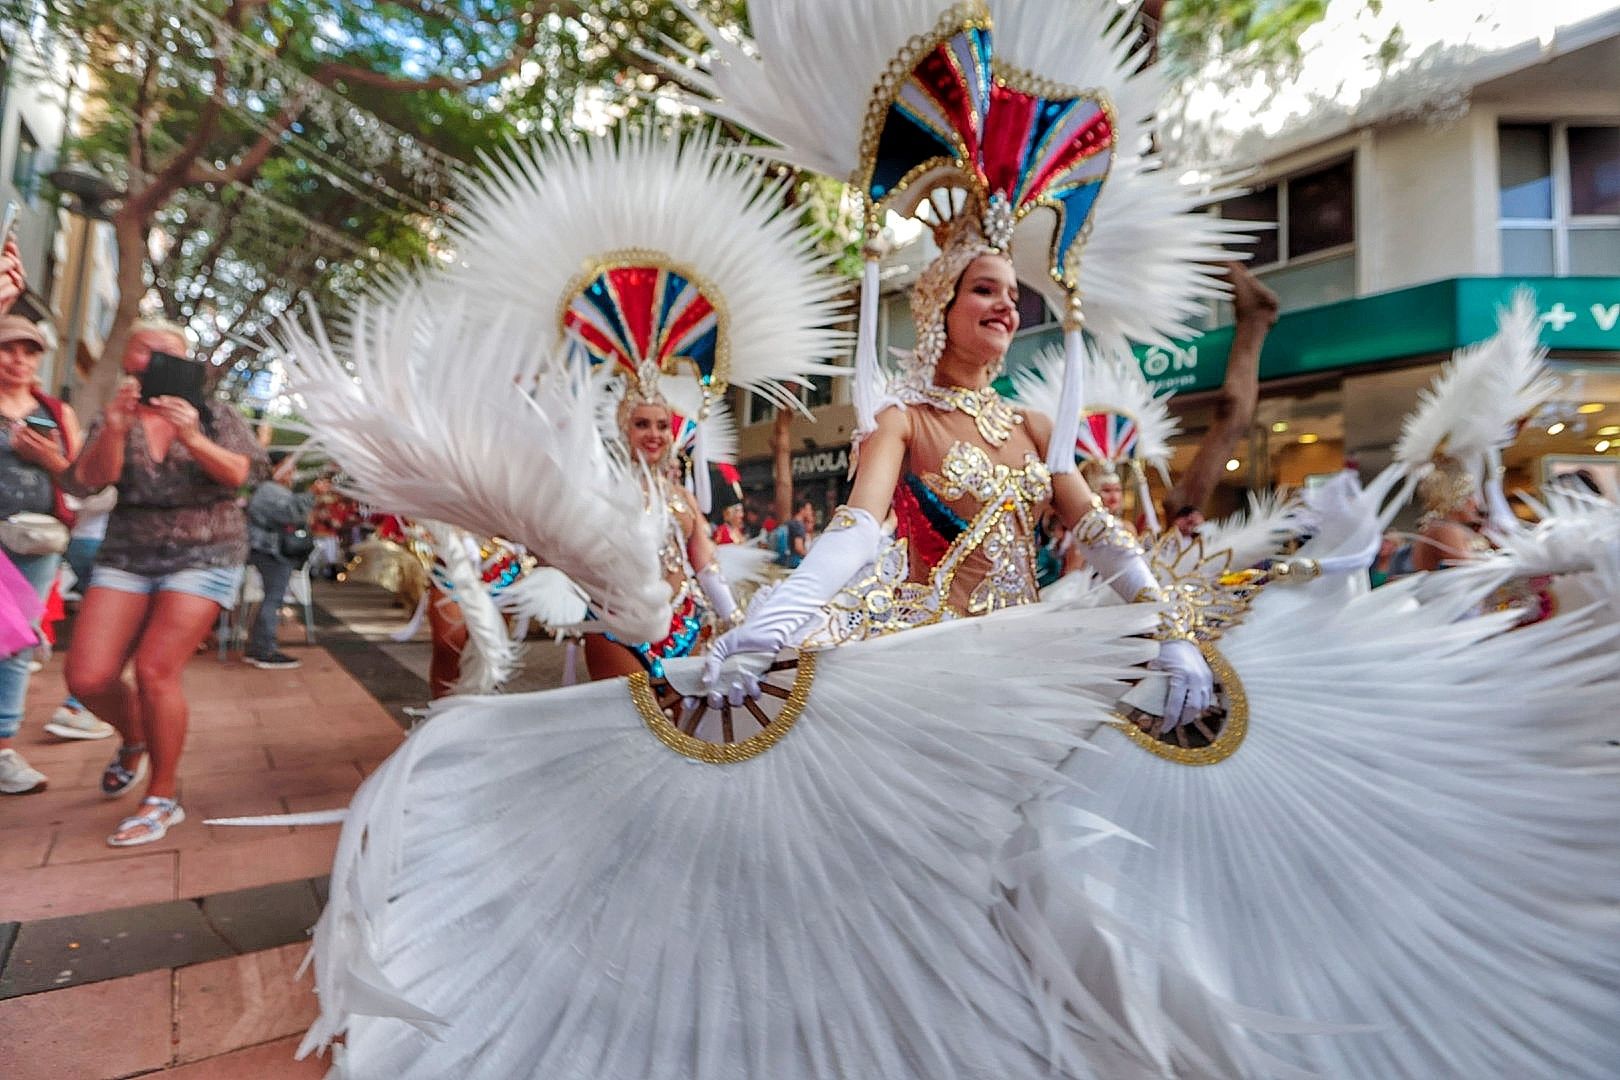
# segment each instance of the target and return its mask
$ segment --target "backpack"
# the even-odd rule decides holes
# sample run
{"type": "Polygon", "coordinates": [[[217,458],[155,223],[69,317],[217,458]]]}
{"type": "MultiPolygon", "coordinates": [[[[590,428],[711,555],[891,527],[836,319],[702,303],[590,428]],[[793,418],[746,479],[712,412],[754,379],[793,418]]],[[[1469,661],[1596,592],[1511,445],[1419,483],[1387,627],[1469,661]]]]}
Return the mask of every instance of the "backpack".
{"type": "Polygon", "coordinates": [[[799,559],[793,554],[791,539],[791,533],[788,523],[784,522],[775,529],[772,535],[772,540],[775,553],[775,560],[778,565],[791,569],[797,566],[799,559]]]}

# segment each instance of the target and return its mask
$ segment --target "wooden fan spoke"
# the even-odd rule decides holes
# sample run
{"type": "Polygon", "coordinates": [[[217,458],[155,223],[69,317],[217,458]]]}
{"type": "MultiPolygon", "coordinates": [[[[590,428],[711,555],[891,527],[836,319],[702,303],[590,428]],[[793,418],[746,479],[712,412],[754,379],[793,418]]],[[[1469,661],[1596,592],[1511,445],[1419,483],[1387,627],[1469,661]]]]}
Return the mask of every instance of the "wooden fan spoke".
{"type": "Polygon", "coordinates": [[[765,752],[786,736],[806,708],[814,677],[814,653],[806,653],[795,659],[773,662],[768,671],[794,671],[791,690],[761,681],[761,696],[736,707],[726,703],[714,708],[703,698],[689,704],[682,694],[663,679],[655,681],[643,673],[629,676],[630,698],[649,730],[671,749],[687,757],[712,764],[737,764],[765,752]],[[739,715],[745,709],[749,718],[739,735],[739,715]],[[703,722],[712,712],[719,712],[719,724],[703,722]]]}
{"type": "Polygon", "coordinates": [[[1216,686],[1218,705],[1188,723],[1171,726],[1160,719],[1132,709],[1129,715],[1116,714],[1113,726],[1141,748],[1174,762],[1187,765],[1212,765],[1224,760],[1236,752],[1246,738],[1249,720],[1248,698],[1242,683],[1229,661],[1210,643],[1201,643],[1200,648],[1217,679],[1216,686]]]}

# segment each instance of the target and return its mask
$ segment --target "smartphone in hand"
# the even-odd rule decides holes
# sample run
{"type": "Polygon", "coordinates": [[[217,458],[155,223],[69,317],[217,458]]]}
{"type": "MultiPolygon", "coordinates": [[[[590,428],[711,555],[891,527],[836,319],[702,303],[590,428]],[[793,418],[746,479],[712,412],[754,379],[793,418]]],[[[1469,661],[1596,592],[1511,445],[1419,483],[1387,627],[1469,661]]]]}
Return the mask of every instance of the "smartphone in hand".
{"type": "Polygon", "coordinates": [[[59,429],[57,423],[48,417],[28,416],[23,419],[22,423],[31,430],[37,433],[48,436],[54,436],[59,429]]]}
{"type": "Polygon", "coordinates": [[[148,403],[155,397],[172,396],[184,399],[200,410],[204,407],[207,370],[202,363],[162,351],[152,351],[147,367],[140,375],[141,400],[148,403]]]}

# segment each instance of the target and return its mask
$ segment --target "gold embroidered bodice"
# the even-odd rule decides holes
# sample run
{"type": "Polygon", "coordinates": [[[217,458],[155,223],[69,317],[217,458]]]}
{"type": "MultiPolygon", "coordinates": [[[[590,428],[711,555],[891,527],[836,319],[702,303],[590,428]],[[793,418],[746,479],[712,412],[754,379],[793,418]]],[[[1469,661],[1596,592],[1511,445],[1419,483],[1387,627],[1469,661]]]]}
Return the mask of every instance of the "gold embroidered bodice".
{"type": "Polygon", "coordinates": [[[989,434],[1003,436],[999,444],[986,437],[984,412],[937,408],[932,403],[911,402],[909,408],[912,436],[892,505],[897,524],[894,540],[882,549],[871,576],[842,590],[828,608],[829,624],[807,640],[811,644],[834,644],[956,618],[981,615],[1038,600],[1034,532],[1053,495],[1050,475],[1021,416],[990,428],[989,434]]]}

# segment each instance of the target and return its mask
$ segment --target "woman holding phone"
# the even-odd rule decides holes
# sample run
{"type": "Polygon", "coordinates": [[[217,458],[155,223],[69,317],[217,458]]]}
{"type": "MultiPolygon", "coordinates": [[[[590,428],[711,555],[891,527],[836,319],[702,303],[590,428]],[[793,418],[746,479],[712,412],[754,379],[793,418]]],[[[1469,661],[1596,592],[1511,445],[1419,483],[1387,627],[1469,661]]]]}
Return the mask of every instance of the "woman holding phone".
{"type": "MultiPolygon", "coordinates": [[[[33,322],[19,315],[0,315],[0,549],[42,600],[48,592],[66,546],[72,515],[63,500],[62,477],[69,469],[81,437],[77,419],[69,405],[40,391],[35,381],[47,339],[33,322]]],[[[32,650],[25,649],[0,662],[0,794],[26,794],[46,789],[47,779],[10,744],[20,727],[29,681],[32,650]]]]}
{"type": "Polygon", "coordinates": [[[103,774],[100,787],[109,798],[123,795],[151,771],[140,813],[125,818],[107,841],[111,846],[133,846],[159,840],[186,816],[177,799],[177,771],[189,719],[179,676],[222,610],[234,605],[249,549],[246,520],[235,500],[240,487],[264,474],[266,459],[249,426],[230,404],[200,393],[205,366],[189,381],[176,365],[190,351],[185,329],[167,322],[143,321],[135,325],[123,356],[124,379],[91,430],[69,478],[69,490],[84,496],[115,483],[119,496],[80,611],[65,672],[70,692],[120,731],[124,743],[103,774]],[[151,394],[141,377],[163,369],[165,388],[193,385],[193,400],[173,394],[151,394]],[[123,671],[133,660],[134,684],[124,681],[123,671]]]}

